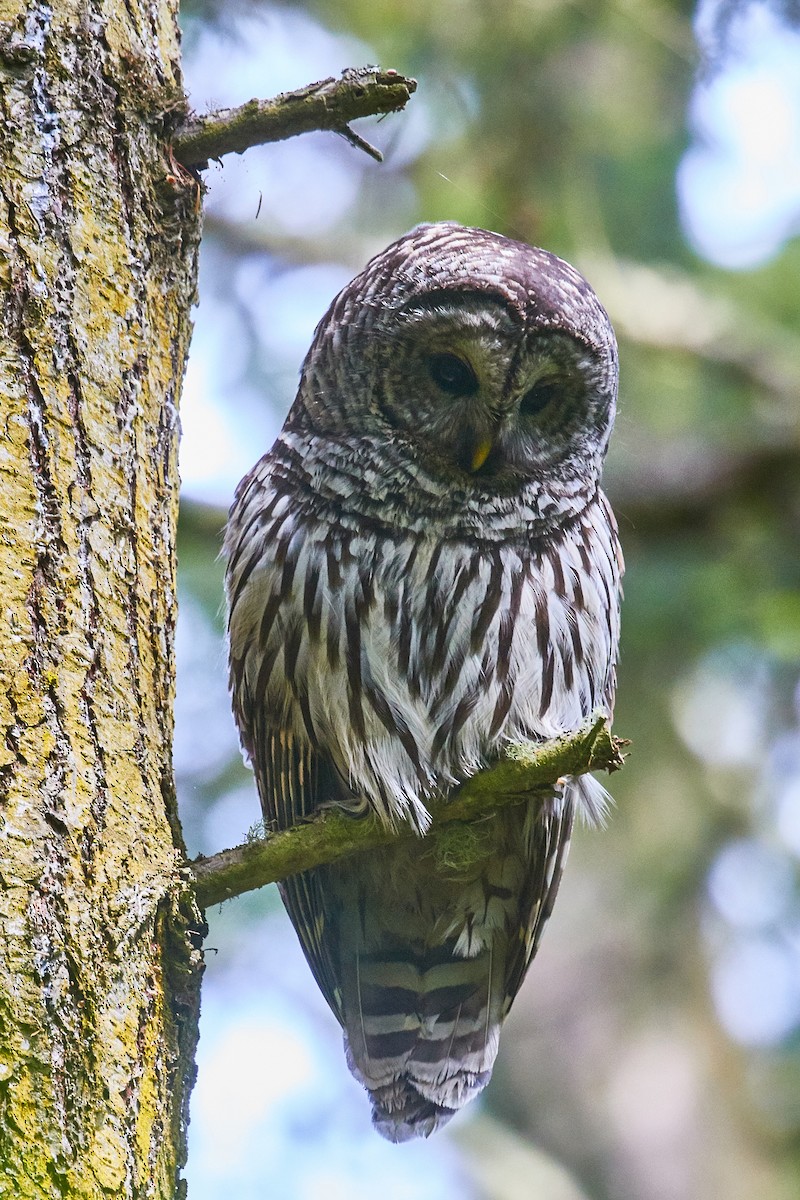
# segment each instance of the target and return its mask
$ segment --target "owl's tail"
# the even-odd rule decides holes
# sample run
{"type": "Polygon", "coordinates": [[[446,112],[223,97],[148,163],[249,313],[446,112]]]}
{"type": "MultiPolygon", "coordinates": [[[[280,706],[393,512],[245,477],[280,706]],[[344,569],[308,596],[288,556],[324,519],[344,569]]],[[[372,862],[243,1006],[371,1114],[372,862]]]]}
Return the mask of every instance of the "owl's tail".
{"type": "Polygon", "coordinates": [[[373,1106],[373,1122],[379,1134],[396,1143],[430,1135],[488,1084],[496,1054],[504,1000],[503,975],[491,946],[472,958],[457,957],[453,942],[412,960],[407,946],[403,957],[383,955],[355,960],[344,989],[345,1047],[349,1067],[356,1078],[368,1089],[373,1106]]]}
{"type": "Polygon", "coordinates": [[[500,1026],[521,983],[553,905],[567,851],[574,810],[572,789],[565,789],[549,802],[510,806],[465,842],[461,833],[437,839],[402,840],[351,863],[347,860],[285,880],[283,893],[315,975],[345,1032],[345,1050],[351,1071],[370,1093],[376,1130],[395,1143],[432,1134],[487,1085],[496,1058],[500,1026]]]}

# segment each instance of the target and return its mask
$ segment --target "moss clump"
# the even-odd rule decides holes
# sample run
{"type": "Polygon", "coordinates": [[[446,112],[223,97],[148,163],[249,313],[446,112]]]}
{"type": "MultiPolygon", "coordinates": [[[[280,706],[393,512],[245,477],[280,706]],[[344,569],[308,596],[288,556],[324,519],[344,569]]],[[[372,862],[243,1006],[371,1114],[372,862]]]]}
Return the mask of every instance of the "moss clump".
{"type": "Polygon", "coordinates": [[[431,845],[428,855],[432,860],[436,873],[449,878],[457,878],[471,875],[478,866],[494,853],[496,846],[496,822],[491,818],[473,823],[455,822],[447,824],[429,835],[431,845]]]}

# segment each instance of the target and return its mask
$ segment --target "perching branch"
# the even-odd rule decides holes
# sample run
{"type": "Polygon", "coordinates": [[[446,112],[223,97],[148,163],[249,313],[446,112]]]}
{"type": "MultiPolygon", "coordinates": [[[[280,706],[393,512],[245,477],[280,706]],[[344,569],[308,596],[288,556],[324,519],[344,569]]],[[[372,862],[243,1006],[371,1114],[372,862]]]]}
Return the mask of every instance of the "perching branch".
{"type": "MultiPolygon", "coordinates": [[[[304,824],[191,863],[199,908],[205,908],[266,884],[357,852],[385,845],[398,838],[416,836],[408,828],[399,832],[388,829],[375,818],[356,820],[332,809],[304,824]]],[[[592,770],[616,771],[623,765],[622,741],[611,735],[604,712],[594,714],[575,732],[544,743],[514,743],[501,760],[469,779],[446,801],[433,806],[430,836],[443,826],[454,822],[469,823],[486,817],[506,805],[529,799],[535,792],[547,793],[559,778],[592,770]]]]}
{"type": "Polygon", "coordinates": [[[201,116],[194,116],[174,133],[172,147],[175,158],[186,166],[197,166],[232,152],[241,153],[252,146],[281,140],[315,130],[329,130],[337,133],[378,161],[382,161],[381,152],[349,128],[349,122],[360,117],[402,111],[417,87],[416,80],[405,77],[392,70],[382,71],[376,67],[347,68],[338,79],[331,77],[265,101],[254,99],[235,109],[223,109],[201,116]]]}

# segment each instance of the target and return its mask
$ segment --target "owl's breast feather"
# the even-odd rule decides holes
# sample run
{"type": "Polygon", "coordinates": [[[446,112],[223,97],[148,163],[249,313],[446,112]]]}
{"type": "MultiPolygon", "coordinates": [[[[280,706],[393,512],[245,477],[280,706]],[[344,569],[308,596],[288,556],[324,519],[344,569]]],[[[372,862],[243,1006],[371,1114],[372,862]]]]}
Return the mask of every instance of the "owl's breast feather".
{"type": "Polygon", "coordinates": [[[531,545],[438,537],[435,530],[389,535],[368,527],[363,531],[315,520],[287,502],[275,501],[253,535],[250,555],[230,565],[230,639],[234,684],[247,694],[242,706],[264,705],[278,727],[289,728],[328,753],[344,779],[390,824],[410,817],[421,829],[427,826],[426,799],[477,771],[510,738],[549,737],[574,727],[599,704],[612,705],[618,634],[619,561],[612,516],[601,495],[558,534],[531,545]]]}

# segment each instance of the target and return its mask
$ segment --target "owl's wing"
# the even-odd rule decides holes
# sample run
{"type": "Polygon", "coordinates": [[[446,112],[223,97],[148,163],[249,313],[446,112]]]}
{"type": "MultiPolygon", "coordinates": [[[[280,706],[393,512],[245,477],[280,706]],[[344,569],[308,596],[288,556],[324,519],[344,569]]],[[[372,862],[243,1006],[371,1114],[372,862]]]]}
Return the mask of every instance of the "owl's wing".
{"type": "MultiPolygon", "coordinates": [[[[308,819],[322,807],[347,798],[349,792],[327,755],[290,731],[272,728],[267,714],[257,708],[253,711],[250,735],[251,752],[266,828],[282,830],[308,819]]],[[[318,985],[334,1013],[341,1018],[341,994],[330,952],[331,940],[325,933],[331,916],[318,869],[292,875],[279,883],[281,894],[307,960],[318,985]]]]}
{"type": "MultiPolygon", "coordinates": [[[[529,868],[519,906],[520,919],[519,940],[515,951],[509,954],[506,973],[504,1012],[508,1011],[520,987],[537,950],[543,929],[552,912],[566,861],[575,816],[574,783],[568,783],[562,796],[557,796],[541,805],[537,814],[531,818],[526,840],[529,868]]],[[[531,806],[531,813],[535,813],[535,802],[531,806]]]]}
{"type": "Polygon", "coordinates": [[[320,870],[313,870],[299,873],[282,881],[279,886],[283,901],[299,939],[305,956],[317,984],[334,1014],[342,1022],[342,995],[330,950],[332,941],[326,934],[326,929],[332,919],[327,907],[325,890],[321,885],[320,870]]]}
{"type": "MultiPolygon", "coordinates": [[[[619,610],[620,580],[624,567],[614,515],[603,492],[598,492],[597,503],[587,508],[582,534],[572,567],[573,589],[567,610],[567,628],[574,631],[578,639],[560,651],[563,662],[570,661],[573,651],[580,661],[572,666],[585,672],[586,691],[592,700],[580,716],[587,717],[597,698],[612,718],[616,685],[616,660],[619,635],[619,610]],[[606,602],[604,615],[586,613],[581,576],[593,581],[606,602]],[[601,678],[593,675],[599,666],[586,658],[582,648],[594,644],[605,651],[598,656],[601,678]]],[[[506,1004],[509,1008],[537,950],[543,929],[552,911],[565,865],[576,811],[580,809],[588,816],[602,821],[605,792],[590,775],[570,778],[560,794],[538,808],[532,805],[525,843],[529,868],[519,908],[520,941],[507,963],[506,1004]]],[[[550,564],[558,580],[557,593],[564,595],[564,570],[557,551],[550,554],[550,564]]]]}

